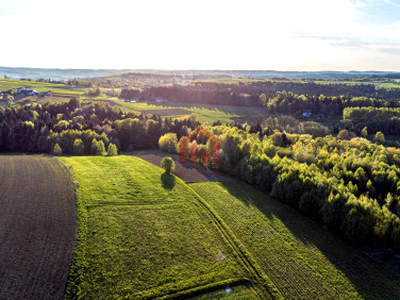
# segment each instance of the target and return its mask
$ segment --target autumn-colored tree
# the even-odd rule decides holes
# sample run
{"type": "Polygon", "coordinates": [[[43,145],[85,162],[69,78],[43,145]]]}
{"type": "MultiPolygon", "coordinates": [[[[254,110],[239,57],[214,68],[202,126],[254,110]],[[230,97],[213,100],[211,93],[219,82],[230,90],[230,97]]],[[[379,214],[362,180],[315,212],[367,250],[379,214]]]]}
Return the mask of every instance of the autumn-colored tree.
{"type": "Polygon", "coordinates": [[[205,144],[206,144],[208,140],[212,135],[211,133],[204,129],[201,129],[198,133],[198,137],[201,137],[201,142],[205,144]]]}
{"type": "Polygon", "coordinates": [[[190,140],[189,137],[185,136],[183,136],[179,141],[178,150],[179,148],[179,161],[182,163],[186,162],[188,158],[188,145],[190,144],[190,140]]]}
{"type": "Polygon", "coordinates": [[[210,155],[209,151],[208,151],[206,146],[202,145],[199,152],[200,152],[201,164],[203,164],[205,166],[209,166],[210,156],[210,155]]]}
{"type": "Polygon", "coordinates": [[[198,158],[199,146],[196,141],[193,141],[190,147],[190,160],[195,163],[198,163],[198,158]]]}
{"type": "Polygon", "coordinates": [[[193,142],[197,137],[197,132],[194,131],[190,133],[189,136],[190,142],[193,142]]]}
{"type": "Polygon", "coordinates": [[[219,151],[221,148],[221,144],[219,138],[215,136],[212,136],[208,139],[207,144],[207,148],[211,156],[212,157],[213,157],[215,153],[219,152],[219,151]]]}

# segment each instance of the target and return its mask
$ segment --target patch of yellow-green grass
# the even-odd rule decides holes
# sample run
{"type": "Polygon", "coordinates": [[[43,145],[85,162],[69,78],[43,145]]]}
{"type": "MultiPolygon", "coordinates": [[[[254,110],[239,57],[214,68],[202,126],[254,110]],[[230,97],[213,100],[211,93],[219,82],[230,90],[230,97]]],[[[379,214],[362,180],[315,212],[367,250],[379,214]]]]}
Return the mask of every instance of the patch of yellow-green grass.
{"type": "Polygon", "coordinates": [[[398,83],[383,83],[379,85],[378,88],[378,89],[382,88],[391,89],[398,89],[400,88],[400,84],[398,83]]]}
{"type": "Polygon", "coordinates": [[[337,298],[346,299],[368,298],[377,299],[396,299],[400,294],[400,282],[398,277],[388,273],[377,264],[352,247],[289,207],[256,190],[248,185],[238,181],[218,183],[212,182],[189,184],[216,212],[220,216],[253,256],[285,298],[296,299],[306,298],[319,299],[337,298]]]}
{"type": "Polygon", "coordinates": [[[69,157],[60,159],[70,171],[76,186],[77,205],[79,220],[79,234],[68,284],[66,298],[99,299],[129,298],[135,299],[202,294],[202,289],[208,291],[222,288],[227,285],[244,282],[246,285],[248,274],[224,235],[204,207],[200,205],[198,196],[182,181],[174,176],[165,174],[161,169],[136,157],[128,156],[116,156],[114,157],[69,157]]]}

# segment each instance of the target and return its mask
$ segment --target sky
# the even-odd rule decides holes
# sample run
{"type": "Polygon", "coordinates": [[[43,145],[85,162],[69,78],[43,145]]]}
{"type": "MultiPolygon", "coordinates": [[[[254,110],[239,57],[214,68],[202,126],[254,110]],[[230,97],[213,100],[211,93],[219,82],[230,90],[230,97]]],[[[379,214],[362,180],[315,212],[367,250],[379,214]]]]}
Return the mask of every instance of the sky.
{"type": "Polygon", "coordinates": [[[65,1],[43,0],[0,0],[0,25],[1,31],[0,66],[14,67],[112,69],[194,69],[308,71],[333,70],[367,70],[400,71],[400,0],[287,0],[265,1],[249,0],[244,1],[206,0],[106,0],[73,0],[65,1]]]}

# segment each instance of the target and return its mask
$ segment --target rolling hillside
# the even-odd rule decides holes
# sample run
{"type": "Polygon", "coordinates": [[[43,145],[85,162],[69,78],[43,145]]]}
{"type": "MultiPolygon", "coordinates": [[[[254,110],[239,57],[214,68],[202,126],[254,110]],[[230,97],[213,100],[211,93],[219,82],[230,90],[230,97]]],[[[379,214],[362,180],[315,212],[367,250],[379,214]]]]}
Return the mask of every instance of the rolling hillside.
{"type": "Polygon", "coordinates": [[[162,170],[138,158],[129,156],[117,157],[71,157],[62,159],[63,163],[71,169],[75,183],[78,187],[78,212],[80,220],[80,236],[73,262],[70,280],[67,290],[67,298],[80,297],[94,299],[106,299],[121,297],[140,299],[169,296],[195,295],[232,286],[241,286],[239,290],[247,289],[246,294],[262,298],[271,298],[270,290],[265,286],[257,284],[264,281],[249,263],[246,253],[242,253],[223,226],[217,224],[214,218],[191,189],[186,186],[183,181],[171,175],[164,174],[162,170]]]}
{"type": "Polygon", "coordinates": [[[328,298],[355,299],[360,298],[393,299],[400,294],[399,279],[385,270],[354,248],[333,236],[311,221],[285,205],[269,198],[245,184],[236,181],[228,182],[207,182],[186,184],[178,178],[164,174],[161,169],[136,157],[126,156],[111,157],[76,157],[62,158],[63,163],[71,170],[77,190],[80,236],[74,257],[66,297],[97,298],[125,297],[134,299],[179,297],[244,299],[291,298],[324,299],[328,298]]]}

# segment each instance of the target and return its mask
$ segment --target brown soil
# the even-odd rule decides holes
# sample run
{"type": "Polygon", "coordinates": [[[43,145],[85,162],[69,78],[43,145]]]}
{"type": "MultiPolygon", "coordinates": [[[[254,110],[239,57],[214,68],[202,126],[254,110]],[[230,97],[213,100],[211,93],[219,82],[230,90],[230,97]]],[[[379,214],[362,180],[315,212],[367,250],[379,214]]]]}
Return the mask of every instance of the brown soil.
{"type": "Polygon", "coordinates": [[[68,172],[59,162],[56,158],[48,158],[40,156],[0,156],[0,299],[62,299],[64,292],[72,253],[75,242],[77,226],[73,186],[68,172]]]}
{"type": "Polygon", "coordinates": [[[138,157],[155,165],[160,166],[161,162],[164,157],[169,156],[175,161],[176,167],[172,173],[183,180],[187,182],[193,182],[216,181],[230,181],[231,179],[221,174],[207,169],[200,165],[189,162],[184,163],[180,163],[178,155],[174,155],[157,150],[145,150],[141,151],[136,151],[126,154],[130,154],[138,157]]]}

